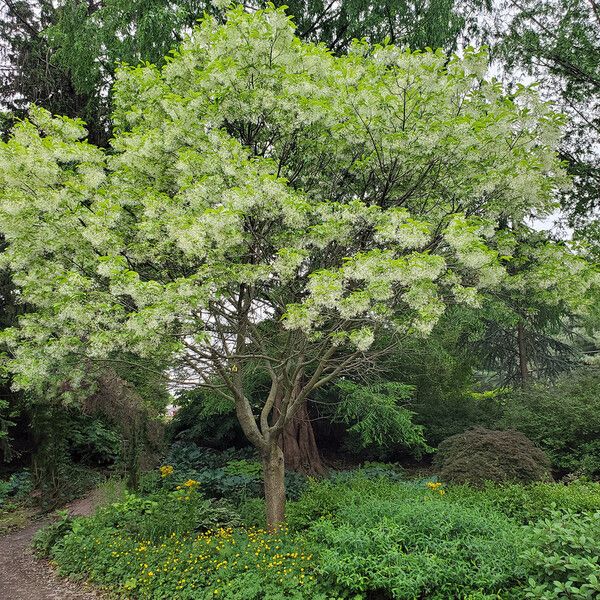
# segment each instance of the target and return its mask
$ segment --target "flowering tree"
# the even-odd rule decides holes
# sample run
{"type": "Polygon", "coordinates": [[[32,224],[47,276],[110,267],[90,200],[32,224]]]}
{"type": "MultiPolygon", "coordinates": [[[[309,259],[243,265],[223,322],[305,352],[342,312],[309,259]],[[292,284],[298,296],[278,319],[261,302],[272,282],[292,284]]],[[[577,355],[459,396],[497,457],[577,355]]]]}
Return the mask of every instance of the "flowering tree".
{"type": "MultiPolygon", "coordinates": [[[[72,390],[87,369],[127,354],[171,363],[170,376],[180,384],[204,385],[232,400],[245,435],[258,449],[263,459],[268,522],[273,527],[284,519],[284,465],[279,442],[283,429],[315,390],[346,373],[365,368],[408,335],[427,335],[450,301],[477,304],[482,293],[506,284],[514,237],[495,223],[519,223],[529,214],[552,208],[552,189],[563,180],[554,152],[561,120],[528,87],[507,98],[498,82],[485,80],[486,55],[469,50],[463,59],[430,52],[410,54],[392,46],[372,47],[357,43],[345,57],[333,57],[326,48],[299,41],[284,13],[273,8],[250,15],[237,8],[229,12],[225,26],[207,18],[161,70],[151,65],[121,69],[115,89],[115,136],[107,153],[85,142],[83,124],[35,108],[0,149],[1,228],[10,244],[2,257],[9,264],[23,296],[35,309],[4,337],[12,349],[11,367],[17,386],[32,387],[70,380],[72,390]],[[243,384],[248,371],[257,367],[269,373],[270,389],[258,411],[250,403],[243,384]]],[[[582,298],[587,290],[580,272],[561,279],[573,297],[582,298]]]]}

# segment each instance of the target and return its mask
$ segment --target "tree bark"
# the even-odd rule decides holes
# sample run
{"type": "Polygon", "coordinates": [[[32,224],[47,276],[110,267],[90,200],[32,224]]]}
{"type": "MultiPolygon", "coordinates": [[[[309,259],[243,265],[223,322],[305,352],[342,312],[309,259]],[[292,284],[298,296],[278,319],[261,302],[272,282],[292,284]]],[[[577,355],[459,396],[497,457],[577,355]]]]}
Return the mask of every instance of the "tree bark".
{"type": "Polygon", "coordinates": [[[283,452],[286,468],[309,475],[322,475],[326,473],[316,442],[315,437],[306,402],[304,402],[286,425],[280,439],[279,444],[283,452]]]}
{"type": "Polygon", "coordinates": [[[272,440],[268,448],[262,455],[265,498],[266,504],[266,519],[268,529],[272,531],[279,529],[285,520],[285,504],[286,500],[285,481],[284,455],[276,440],[272,440]]]}

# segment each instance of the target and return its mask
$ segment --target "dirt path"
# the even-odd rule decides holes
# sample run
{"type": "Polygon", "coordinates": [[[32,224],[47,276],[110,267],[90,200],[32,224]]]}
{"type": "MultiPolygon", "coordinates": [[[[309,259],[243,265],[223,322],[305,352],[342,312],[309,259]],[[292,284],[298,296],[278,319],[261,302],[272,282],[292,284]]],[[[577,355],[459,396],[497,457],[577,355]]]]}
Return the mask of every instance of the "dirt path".
{"type": "MultiPolygon", "coordinates": [[[[86,590],[84,586],[74,584],[57,577],[46,561],[39,560],[34,557],[30,548],[32,538],[36,531],[52,520],[48,519],[36,523],[24,529],[0,537],[0,600],[88,600],[99,599],[100,595],[96,592],[86,590]]],[[[90,515],[97,503],[93,495],[87,498],[73,502],[67,507],[72,515],[90,515]]]]}

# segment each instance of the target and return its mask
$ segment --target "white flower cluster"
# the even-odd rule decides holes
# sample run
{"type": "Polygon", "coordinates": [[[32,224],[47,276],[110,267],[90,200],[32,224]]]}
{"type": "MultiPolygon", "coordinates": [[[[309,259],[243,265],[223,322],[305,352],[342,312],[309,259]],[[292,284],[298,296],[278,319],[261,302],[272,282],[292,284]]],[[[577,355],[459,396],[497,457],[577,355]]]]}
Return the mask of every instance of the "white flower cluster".
{"type": "Polygon", "coordinates": [[[0,143],[0,229],[8,243],[1,262],[10,268],[25,300],[35,308],[11,340],[23,383],[51,375],[50,360],[63,361],[77,351],[95,358],[123,351],[164,358],[181,349],[181,340],[193,337],[208,357],[215,335],[204,335],[218,319],[227,319],[227,335],[235,336],[235,310],[242,296],[260,308],[256,321],[272,319],[264,333],[276,347],[282,339],[329,340],[365,353],[372,345],[379,325],[426,335],[442,315],[448,295],[476,307],[484,290],[504,284],[525,289],[529,284],[553,298],[568,297],[583,303],[595,274],[570,255],[538,256],[528,276],[508,276],[503,268],[522,242],[496,230],[500,214],[517,223],[532,210],[546,211],[552,201],[552,187],[562,179],[552,145],[559,123],[547,106],[524,93],[521,103],[505,96],[499,83],[482,81],[486,56],[472,50],[449,59],[441,52],[410,53],[391,46],[374,49],[359,41],[347,56],[334,56],[324,48],[300,41],[283,9],[249,12],[240,7],[229,10],[225,25],[208,18],[188,37],[163,70],[150,65],[121,69],[115,88],[115,133],[110,154],[83,141],[83,124],[34,109],[31,121],[18,124],[8,143],[0,143]],[[299,335],[282,336],[282,328],[297,330],[299,335]]]}

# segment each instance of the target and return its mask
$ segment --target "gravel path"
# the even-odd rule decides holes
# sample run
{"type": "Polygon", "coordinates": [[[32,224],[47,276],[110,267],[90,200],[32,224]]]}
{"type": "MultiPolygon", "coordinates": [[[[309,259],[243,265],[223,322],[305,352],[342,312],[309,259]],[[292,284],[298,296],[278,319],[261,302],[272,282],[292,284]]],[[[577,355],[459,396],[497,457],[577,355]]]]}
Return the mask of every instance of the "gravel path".
{"type": "MultiPolygon", "coordinates": [[[[100,598],[99,593],[91,590],[86,590],[84,586],[72,583],[57,577],[46,561],[36,559],[30,548],[32,538],[36,531],[51,521],[45,520],[34,524],[24,529],[0,537],[0,600],[91,600],[100,598]]],[[[94,497],[90,497],[75,502],[67,507],[72,515],[90,515],[95,505],[94,497]]]]}

